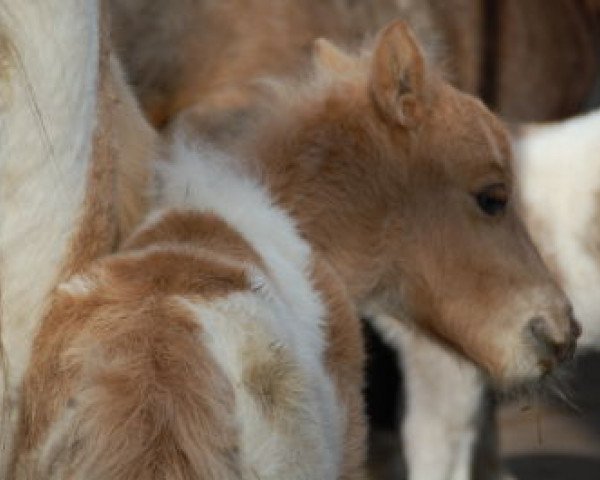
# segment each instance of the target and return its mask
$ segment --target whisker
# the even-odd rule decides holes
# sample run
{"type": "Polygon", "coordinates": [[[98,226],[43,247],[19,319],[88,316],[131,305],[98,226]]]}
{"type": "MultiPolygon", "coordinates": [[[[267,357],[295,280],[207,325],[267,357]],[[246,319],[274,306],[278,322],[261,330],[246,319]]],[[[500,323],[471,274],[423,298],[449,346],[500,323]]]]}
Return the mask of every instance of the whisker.
{"type": "Polygon", "coordinates": [[[539,400],[539,398],[537,403],[536,401],[536,416],[537,438],[538,444],[539,446],[543,445],[542,421],[542,419],[543,411],[540,404],[539,400]]]}

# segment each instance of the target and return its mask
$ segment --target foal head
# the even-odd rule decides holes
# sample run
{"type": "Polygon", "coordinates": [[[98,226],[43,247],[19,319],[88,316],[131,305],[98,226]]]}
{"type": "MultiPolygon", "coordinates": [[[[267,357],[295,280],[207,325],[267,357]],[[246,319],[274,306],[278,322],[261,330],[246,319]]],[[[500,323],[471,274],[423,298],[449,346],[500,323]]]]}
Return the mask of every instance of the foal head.
{"type": "Polygon", "coordinates": [[[338,269],[364,314],[391,316],[410,321],[467,355],[503,384],[537,378],[571,353],[578,330],[567,299],[550,277],[514,210],[510,145],[503,125],[477,100],[454,89],[430,69],[410,30],[400,21],[381,31],[373,50],[354,58],[325,41],[317,42],[315,79],[303,87],[291,89],[283,85],[277,106],[245,149],[253,153],[274,195],[296,217],[301,231],[338,269]]]}

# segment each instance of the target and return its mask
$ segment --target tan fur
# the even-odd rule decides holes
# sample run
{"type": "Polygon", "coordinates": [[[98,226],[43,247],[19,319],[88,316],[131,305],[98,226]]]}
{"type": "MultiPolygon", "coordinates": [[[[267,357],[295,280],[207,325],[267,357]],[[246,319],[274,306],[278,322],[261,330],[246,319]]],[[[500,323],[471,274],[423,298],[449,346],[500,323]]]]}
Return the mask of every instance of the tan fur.
{"type": "Polygon", "coordinates": [[[116,245],[117,227],[113,187],[116,177],[116,151],[113,144],[112,115],[113,109],[116,102],[116,94],[110,69],[110,58],[109,41],[105,32],[101,39],[100,56],[100,74],[98,90],[98,123],[94,134],[92,160],[88,174],[86,196],[83,207],[82,217],[72,241],[71,251],[65,262],[64,275],[69,276],[82,268],[93,259],[114,249],[116,245]]]}
{"type": "MultiPolygon", "coordinates": [[[[157,136],[144,119],[133,97],[129,86],[124,82],[118,63],[111,53],[106,12],[103,12],[97,110],[97,123],[93,139],[92,156],[86,180],[86,193],[78,221],[72,227],[71,245],[62,265],[59,281],[87,267],[90,262],[113,251],[123,236],[128,235],[146,213],[150,187],[153,157],[157,144],[157,136]]],[[[53,465],[40,465],[30,450],[49,433],[49,425],[60,407],[71,400],[65,387],[82,366],[65,359],[60,347],[74,348],[75,337],[80,333],[75,314],[82,312],[63,294],[52,292],[47,302],[49,307],[34,343],[28,377],[33,382],[30,389],[26,379],[19,408],[21,423],[15,443],[17,450],[12,452],[13,466],[8,478],[69,478],[70,470],[52,471],[53,465]],[[64,328],[53,329],[58,325],[64,328]]],[[[113,380],[107,380],[106,389],[95,398],[86,397],[87,407],[101,418],[96,427],[101,426],[105,420],[101,417],[110,413],[116,407],[110,385],[113,380]]],[[[66,456],[76,456],[79,447],[66,441],[62,451],[44,452],[60,464],[66,456]]],[[[93,350],[78,351],[79,357],[85,357],[86,367],[95,370],[91,375],[96,375],[98,365],[94,365],[93,350]]],[[[85,306],[84,311],[90,311],[89,306],[85,306]]],[[[96,433],[90,432],[91,439],[96,433]]]]}
{"type": "Polygon", "coordinates": [[[129,87],[125,83],[118,61],[113,57],[108,36],[108,20],[104,14],[103,22],[100,67],[98,119],[94,141],[93,161],[90,169],[85,203],[78,229],[72,242],[72,249],[64,269],[65,277],[75,273],[92,260],[115,249],[121,239],[126,238],[141,221],[149,207],[152,165],[158,146],[158,136],[145,121],[129,87]]]}
{"type": "Polygon", "coordinates": [[[511,154],[507,135],[501,124],[475,100],[446,85],[422,60],[410,35],[397,25],[389,28],[376,46],[374,55],[355,59],[353,71],[320,70],[309,87],[282,88],[270,115],[237,148],[241,155],[257,159],[257,169],[277,199],[292,213],[310,244],[333,264],[364,313],[388,312],[397,318],[414,319],[423,327],[468,355],[497,377],[504,377],[509,361],[501,341],[507,328],[518,328],[513,313],[501,321],[493,317],[520,292],[539,289],[544,299],[538,307],[557,326],[550,329],[569,343],[571,338],[566,299],[551,279],[510,203],[500,219],[489,219],[478,209],[473,195],[488,184],[505,184],[509,194],[512,188],[511,154]]]}
{"type": "Polygon", "coordinates": [[[124,246],[128,249],[145,247],[151,245],[169,244],[173,242],[192,245],[210,250],[218,250],[228,257],[238,261],[250,260],[255,264],[262,266],[262,260],[245,240],[230,229],[223,220],[214,214],[172,211],[165,214],[159,223],[151,228],[143,230],[127,241],[124,246]]]}
{"type": "Polygon", "coordinates": [[[25,403],[18,471],[35,467],[29,478],[53,478],[50,473],[77,478],[145,479],[236,478],[236,439],[231,387],[212,359],[199,345],[199,326],[171,298],[174,294],[208,296],[247,287],[241,272],[231,271],[208,259],[168,252],[151,254],[138,258],[114,258],[98,265],[91,277],[97,282],[92,292],[83,296],[59,295],[36,340],[34,359],[24,386],[25,403]]]}
{"type": "Polygon", "coordinates": [[[120,242],[127,239],[133,231],[141,222],[148,210],[152,200],[153,190],[152,166],[160,148],[158,136],[154,130],[145,119],[129,85],[127,85],[119,61],[113,56],[111,60],[111,69],[116,95],[115,103],[111,120],[117,171],[116,188],[119,237],[120,242]]]}
{"type": "Polygon", "coordinates": [[[326,357],[327,366],[335,381],[341,403],[348,409],[346,416],[348,420],[343,451],[343,462],[341,479],[347,480],[364,478],[364,466],[366,451],[366,422],[361,387],[363,383],[362,373],[364,362],[362,336],[359,323],[355,321],[357,315],[345,286],[332,268],[322,259],[315,258],[313,273],[317,290],[321,293],[328,310],[326,337],[329,341],[326,357]]]}
{"type": "MultiPolygon", "coordinates": [[[[155,136],[144,123],[111,54],[104,23],[98,89],[97,125],[93,141],[93,154],[86,181],[86,195],[62,271],[63,283],[52,293],[47,312],[35,336],[29,365],[20,390],[18,431],[14,443],[9,479],[138,479],[248,478],[241,457],[234,385],[208,349],[202,324],[185,302],[202,303],[263,287],[250,284],[250,268],[265,269],[263,261],[250,244],[216,215],[174,210],[139,231],[123,245],[123,253],[110,255],[145,213],[150,175],[147,167],[154,154],[155,136]]],[[[345,428],[339,479],[358,480],[363,477],[365,427],[361,399],[363,358],[359,322],[341,285],[321,266],[315,269],[315,280],[325,293],[328,315],[324,320],[324,334],[332,337],[326,353],[327,372],[333,379],[345,428]]],[[[304,378],[295,379],[302,370],[286,352],[274,349],[272,339],[266,347],[258,341],[248,353],[243,378],[247,388],[286,436],[293,438],[303,419],[304,378]]]]}

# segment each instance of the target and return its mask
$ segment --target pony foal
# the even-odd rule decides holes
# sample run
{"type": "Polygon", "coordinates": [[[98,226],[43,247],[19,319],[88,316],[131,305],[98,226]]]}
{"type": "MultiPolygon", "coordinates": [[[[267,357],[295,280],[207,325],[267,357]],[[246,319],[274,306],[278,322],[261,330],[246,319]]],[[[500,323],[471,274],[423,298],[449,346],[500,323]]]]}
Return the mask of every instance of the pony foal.
{"type": "Polygon", "coordinates": [[[296,219],[299,229],[315,251],[328,260],[340,275],[361,313],[376,318],[376,324],[391,338],[398,329],[390,317],[409,322],[449,344],[486,369],[500,383],[508,385],[537,378],[572,353],[578,329],[567,300],[545,268],[516,213],[512,195],[512,163],[509,140],[504,128],[477,100],[450,87],[429,67],[406,24],[396,21],[381,32],[372,51],[355,58],[322,40],[317,50],[317,68],[312,82],[300,88],[282,86],[271,113],[241,140],[236,149],[267,186],[275,199],[296,219]]]}

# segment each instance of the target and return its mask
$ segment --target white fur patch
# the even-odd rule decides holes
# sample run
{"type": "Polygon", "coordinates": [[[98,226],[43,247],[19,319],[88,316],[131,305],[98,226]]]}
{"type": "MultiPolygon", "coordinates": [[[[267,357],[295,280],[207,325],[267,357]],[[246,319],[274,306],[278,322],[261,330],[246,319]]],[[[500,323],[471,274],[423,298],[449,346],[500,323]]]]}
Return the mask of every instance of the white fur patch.
{"type": "Polygon", "coordinates": [[[84,275],[75,275],[66,282],[64,282],[58,286],[58,290],[62,292],[66,293],[74,297],[80,297],[85,296],[91,293],[94,289],[95,285],[95,281],[88,277],[84,275]]]}
{"type": "Polygon", "coordinates": [[[321,346],[314,342],[315,332],[307,332],[296,317],[273,290],[268,280],[263,278],[258,281],[261,290],[233,294],[210,302],[192,302],[181,298],[184,306],[191,310],[203,329],[202,340],[233,385],[236,398],[236,413],[240,430],[240,443],[243,477],[275,480],[283,478],[294,480],[314,478],[335,480],[338,476],[345,412],[339,408],[333,385],[323,366],[321,346]],[[267,410],[254,391],[261,388],[256,376],[248,376],[254,371],[264,371],[268,383],[273,383],[265,390],[278,393],[265,398],[273,403],[267,410]]]}
{"type": "Polygon", "coordinates": [[[589,246],[593,243],[600,244],[600,226],[591,222],[598,221],[600,205],[600,110],[565,122],[529,129],[516,144],[517,162],[517,175],[527,223],[534,241],[544,256],[557,264],[563,287],[573,304],[576,317],[582,323],[583,334],[579,344],[585,346],[600,345],[600,259],[593,256],[589,246]]]}
{"type": "Polygon", "coordinates": [[[181,140],[175,140],[171,153],[172,162],[161,164],[158,173],[162,189],[160,202],[161,206],[215,213],[244,238],[262,258],[273,281],[273,287],[300,323],[302,329],[315,335],[311,340],[322,352],[324,341],[320,328],[324,317],[324,306],[309,280],[311,270],[309,245],[300,238],[290,217],[273,203],[266,191],[253,179],[235,170],[234,159],[203,146],[203,150],[194,151],[181,140]]]}
{"type": "MultiPolygon", "coordinates": [[[[290,217],[273,203],[266,191],[253,179],[237,170],[234,159],[202,146],[196,152],[180,140],[174,140],[170,161],[157,167],[161,190],[159,200],[162,207],[214,213],[240,234],[262,258],[266,272],[249,265],[251,292],[234,294],[226,298],[206,303],[188,303],[206,332],[204,341],[235,387],[239,420],[242,426],[244,465],[259,478],[270,479],[337,478],[345,423],[345,413],[337,401],[333,385],[324,368],[325,341],[323,327],[324,307],[310,280],[311,271],[310,246],[300,238],[290,217]],[[275,422],[260,412],[257,403],[241,380],[245,371],[253,366],[253,357],[246,354],[252,347],[263,360],[273,348],[292,359],[293,377],[299,376],[297,388],[290,387],[291,402],[297,406],[275,422]]],[[[161,213],[151,215],[144,229],[160,220],[161,213]]]]}
{"type": "Polygon", "coordinates": [[[378,319],[379,328],[387,324],[386,330],[391,331],[391,321],[395,324],[393,341],[401,355],[405,376],[406,412],[402,430],[409,480],[470,480],[474,443],[478,433],[480,407],[484,384],[482,375],[479,370],[466,360],[436,344],[428,338],[395,320],[388,317],[378,319]]]}
{"type": "Polygon", "coordinates": [[[98,68],[99,16],[97,0],[5,0],[0,5],[0,27],[11,45],[9,85],[10,94],[0,112],[0,273],[2,337],[5,360],[5,400],[15,395],[29,360],[31,342],[43,313],[48,295],[54,286],[82,205],[95,123],[98,68]]]}

